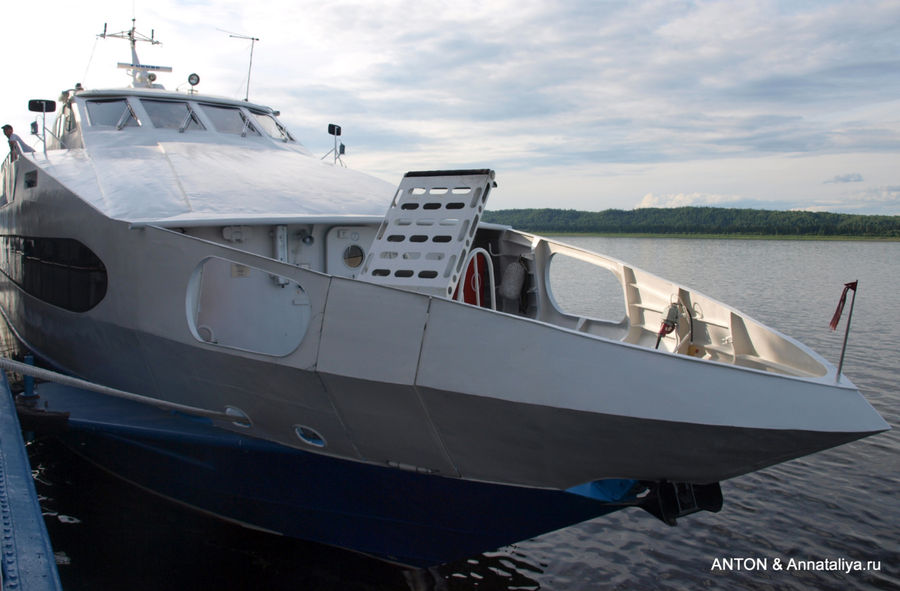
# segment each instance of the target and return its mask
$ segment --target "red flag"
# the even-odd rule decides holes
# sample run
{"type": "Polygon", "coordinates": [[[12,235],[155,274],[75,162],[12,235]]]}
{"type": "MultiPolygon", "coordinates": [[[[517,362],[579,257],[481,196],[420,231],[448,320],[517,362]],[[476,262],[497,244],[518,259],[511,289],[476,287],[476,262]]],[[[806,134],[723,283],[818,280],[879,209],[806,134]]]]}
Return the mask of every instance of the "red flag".
{"type": "Polygon", "coordinates": [[[836,310],[834,315],[829,325],[832,330],[836,330],[846,301],[847,292],[850,290],[856,291],[858,281],[847,283],[845,285],[836,310]]]}

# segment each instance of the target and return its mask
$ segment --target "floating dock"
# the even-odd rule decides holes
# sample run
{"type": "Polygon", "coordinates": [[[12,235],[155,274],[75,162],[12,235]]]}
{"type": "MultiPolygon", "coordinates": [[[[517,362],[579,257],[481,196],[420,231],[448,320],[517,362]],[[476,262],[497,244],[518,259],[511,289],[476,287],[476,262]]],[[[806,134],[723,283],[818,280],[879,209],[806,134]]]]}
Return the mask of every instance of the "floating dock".
{"type": "Polygon", "coordinates": [[[61,590],[54,554],[38,500],[16,410],[15,403],[5,372],[0,370],[0,518],[2,522],[2,549],[0,577],[3,591],[24,590],[28,591],[61,590]]]}

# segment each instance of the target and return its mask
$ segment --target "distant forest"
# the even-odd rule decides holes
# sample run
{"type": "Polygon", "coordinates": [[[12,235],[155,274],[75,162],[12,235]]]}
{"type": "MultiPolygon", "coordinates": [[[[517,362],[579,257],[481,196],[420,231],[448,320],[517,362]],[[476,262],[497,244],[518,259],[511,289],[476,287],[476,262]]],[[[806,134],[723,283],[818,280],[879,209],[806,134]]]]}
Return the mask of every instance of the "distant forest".
{"type": "Polygon", "coordinates": [[[508,225],[520,230],[544,233],[652,234],[703,235],[730,235],[755,236],[900,238],[900,216],[863,215],[800,211],[780,211],[707,207],[682,207],[678,208],[644,208],[632,210],[609,210],[594,212],[565,209],[510,209],[484,212],[482,221],[508,225]]]}

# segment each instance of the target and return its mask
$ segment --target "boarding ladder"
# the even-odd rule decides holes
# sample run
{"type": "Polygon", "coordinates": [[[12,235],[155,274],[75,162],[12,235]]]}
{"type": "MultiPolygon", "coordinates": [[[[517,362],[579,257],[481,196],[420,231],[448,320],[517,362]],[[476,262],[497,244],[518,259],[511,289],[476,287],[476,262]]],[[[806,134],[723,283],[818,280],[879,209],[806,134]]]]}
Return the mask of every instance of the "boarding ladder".
{"type": "Polygon", "coordinates": [[[495,186],[493,170],[477,170],[408,172],[401,181],[392,203],[374,240],[359,278],[367,281],[446,298],[452,297],[470,259],[474,238],[490,189],[495,186]]]}

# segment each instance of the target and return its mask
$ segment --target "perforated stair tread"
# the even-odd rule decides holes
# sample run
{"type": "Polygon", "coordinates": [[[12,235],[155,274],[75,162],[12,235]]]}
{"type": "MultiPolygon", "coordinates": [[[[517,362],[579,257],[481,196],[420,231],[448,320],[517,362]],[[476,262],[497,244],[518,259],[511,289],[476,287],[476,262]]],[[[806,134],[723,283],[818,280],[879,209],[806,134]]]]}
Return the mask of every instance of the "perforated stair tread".
{"type": "Polygon", "coordinates": [[[442,297],[451,297],[458,283],[489,193],[494,183],[494,171],[482,170],[408,172],[401,181],[392,203],[369,251],[360,279],[442,297]]]}

